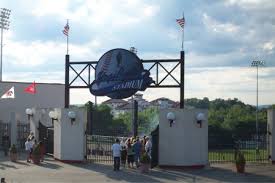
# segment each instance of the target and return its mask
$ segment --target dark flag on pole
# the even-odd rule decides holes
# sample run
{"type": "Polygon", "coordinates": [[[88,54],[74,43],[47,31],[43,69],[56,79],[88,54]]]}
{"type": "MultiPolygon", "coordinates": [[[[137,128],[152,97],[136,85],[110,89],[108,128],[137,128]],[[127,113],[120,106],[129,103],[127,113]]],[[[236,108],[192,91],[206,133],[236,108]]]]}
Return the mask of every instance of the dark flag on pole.
{"type": "Polygon", "coordinates": [[[67,54],[68,56],[69,46],[69,29],[70,29],[69,25],[69,21],[67,19],[67,22],[65,26],[64,25],[64,30],[62,31],[65,36],[66,34],[67,42],[67,54]]]}
{"type": "Polygon", "coordinates": [[[176,22],[181,26],[182,30],[182,43],[181,48],[182,46],[182,52],[184,48],[183,46],[185,45],[183,45],[184,39],[184,32],[185,20],[184,15],[183,13],[183,17],[179,19],[176,19],[176,22]]]}
{"type": "Polygon", "coordinates": [[[184,17],[180,19],[176,19],[177,23],[183,28],[184,28],[185,22],[185,18],[184,17]]]}
{"type": "Polygon", "coordinates": [[[64,27],[63,34],[67,36],[68,36],[69,32],[69,26],[68,21],[67,23],[64,27]]]}

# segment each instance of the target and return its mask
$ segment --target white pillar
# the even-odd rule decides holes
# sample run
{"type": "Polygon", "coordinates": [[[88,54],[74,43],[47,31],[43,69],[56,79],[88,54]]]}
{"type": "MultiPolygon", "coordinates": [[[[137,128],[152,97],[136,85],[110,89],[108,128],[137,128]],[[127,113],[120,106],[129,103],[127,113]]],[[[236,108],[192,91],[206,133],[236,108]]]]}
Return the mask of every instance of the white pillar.
{"type": "Polygon", "coordinates": [[[84,138],[84,126],[86,118],[85,111],[81,109],[75,109],[77,108],[71,109],[64,109],[56,108],[55,111],[58,115],[58,120],[54,122],[54,158],[63,162],[71,163],[78,162],[83,162],[84,160],[84,145],[85,147],[84,138]],[[68,111],[74,111],[76,114],[76,118],[74,122],[72,123],[68,116],[68,111]]]}
{"type": "Polygon", "coordinates": [[[16,117],[15,112],[11,112],[10,114],[10,118],[11,132],[10,136],[11,144],[11,145],[13,144],[17,145],[17,128],[16,117]]]}
{"type": "Polygon", "coordinates": [[[33,112],[33,116],[30,116],[29,118],[30,128],[30,132],[33,132],[34,134],[35,139],[39,140],[37,139],[39,139],[39,135],[38,126],[39,128],[38,124],[38,120],[36,120],[36,114],[37,116],[36,112],[37,110],[36,108],[32,108],[33,112]]]}
{"type": "Polygon", "coordinates": [[[275,162],[275,109],[268,109],[267,118],[268,118],[267,127],[268,136],[270,153],[272,163],[274,164],[275,162]]]}
{"type": "Polygon", "coordinates": [[[208,111],[201,109],[194,109],[190,110],[186,109],[162,109],[159,114],[159,166],[166,167],[183,167],[202,168],[208,164],[208,111]],[[175,120],[170,127],[170,123],[166,116],[170,112],[175,115],[175,120]],[[201,126],[197,119],[198,114],[202,114],[203,118],[201,126]]]}

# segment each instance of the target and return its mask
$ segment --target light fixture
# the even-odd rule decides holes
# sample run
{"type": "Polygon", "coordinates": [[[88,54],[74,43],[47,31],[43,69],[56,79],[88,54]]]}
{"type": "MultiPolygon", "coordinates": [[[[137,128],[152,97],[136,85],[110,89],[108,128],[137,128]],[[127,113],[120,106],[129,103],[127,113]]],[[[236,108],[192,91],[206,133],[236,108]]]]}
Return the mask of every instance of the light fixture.
{"type": "Polygon", "coordinates": [[[257,147],[258,149],[258,142],[259,138],[258,131],[258,73],[259,67],[261,67],[265,66],[265,62],[260,60],[254,60],[256,61],[252,61],[251,66],[252,67],[256,67],[257,73],[256,88],[256,128],[255,126],[256,130],[256,135],[257,147]]]}
{"type": "Polygon", "coordinates": [[[28,121],[29,120],[31,119],[29,118],[33,116],[33,110],[29,108],[28,107],[25,111],[28,117],[28,121]]]}
{"type": "Polygon", "coordinates": [[[0,81],[2,81],[2,71],[3,71],[2,67],[3,53],[3,30],[8,30],[9,28],[9,23],[10,25],[9,19],[9,15],[10,17],[11,10],[4,8],[0,8],[0,24],[1,34],[1,38],[0,53],[1,51],[0,60],[0,81]]]}
{"type": "Polygon", "coordinates": [[[73,111],[69,111],[68,114],[68,116],[71,120],[71,124],[73,124],[73,122],[74,122],[76,117],[76,113],[73,111]]]}
{"type": "Polygon", "coordinates": [[[172,127],[172,125],[174,122],[176,118],[175,114],[172,112],[168,112],[170,113],[167,113],[166,119],[167,118],[170,124],[170,127],[172,127]]]}
{"type": "Polygon", "coordinates": [[[205,119],[205,117],[204,113],[198,113],[196,117],[196,121],[198,125],[199,124],[200,129],[202,127],[202,123],[205,119]]]}
{"type": "Polygon", "coordinates": [[[57,115],[58,114],[54,111],[50,111],[49,113],[49,117],[50,117],[52,121],[52,126],[54,122],[56,120],[57,121],[58,120],[57,115]]]}

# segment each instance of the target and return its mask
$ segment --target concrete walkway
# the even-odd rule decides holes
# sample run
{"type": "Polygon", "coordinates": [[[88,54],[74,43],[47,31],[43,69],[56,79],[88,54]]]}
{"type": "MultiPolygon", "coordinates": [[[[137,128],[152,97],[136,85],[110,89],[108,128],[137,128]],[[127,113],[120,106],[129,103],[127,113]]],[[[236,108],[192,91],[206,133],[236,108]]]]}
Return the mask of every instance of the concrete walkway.
{"type": "Polygon", "coordinates": [[[40,166],[29,163],[22,159],[15,163],[11,162],[1,154],[0,159],[0,177],[5,177],[6,182],[21,183],[66,183],[73,182],[71,183],[110,182],[275,182],[275,165],[259,164],[247,165],[245,174],[239,174],[235,173],[235,167],[231,164],[220,164],[199,170],[170,170],[154,169],[148,174],[142,174],[136,169],[123,169],[118,172],[114,172],[111,165],[97,164],[88,163],[84,164],[66,164],[56,161],[48,157],[40,166]]]}

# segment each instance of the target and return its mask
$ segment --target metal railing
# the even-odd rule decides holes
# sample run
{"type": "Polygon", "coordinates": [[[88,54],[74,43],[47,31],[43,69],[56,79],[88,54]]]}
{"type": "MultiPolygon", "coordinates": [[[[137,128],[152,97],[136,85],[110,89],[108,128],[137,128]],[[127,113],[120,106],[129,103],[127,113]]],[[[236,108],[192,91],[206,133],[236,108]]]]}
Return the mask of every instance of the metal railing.
{"type": "Polygon", "coordinates": [[[87,161],[91,162],[106,163],[113,163],[112,148],[112,146],[117,138],[121,140],[123,137],[116,136],[112,136],[92,135],[86,135],[86,155],[87,161]]]}
{"type": "Polygon", "coordinates": [[[269,162],[269,154],[270,156],[269,149],[269,143],[267,139],[265,140],[258,141],[254,140],[248,140],[236,141],[235,143],[231,144],[220,144],[215,146],[215,149],[212,145],[211,147],[208,151],[208,159],[210,163],[234,163],[235,161],[235,152],[237,149],[241,151],[244,155],[246,162],[260,162],[264,163],[265,162],[269,162]]]}

